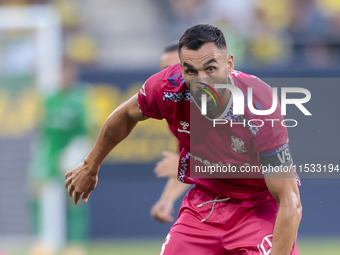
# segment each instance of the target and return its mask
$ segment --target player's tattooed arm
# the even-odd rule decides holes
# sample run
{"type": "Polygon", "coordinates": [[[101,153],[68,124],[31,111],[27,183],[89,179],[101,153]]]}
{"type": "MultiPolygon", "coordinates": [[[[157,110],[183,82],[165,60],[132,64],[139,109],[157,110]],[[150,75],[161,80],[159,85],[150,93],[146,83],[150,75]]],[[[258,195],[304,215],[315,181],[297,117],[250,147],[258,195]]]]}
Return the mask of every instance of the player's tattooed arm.
{"type": "Polygon", "coordinates": [[[273,234],[271,255],[289,255],[292,249],[300,222],[302,210],[299,191],[296,180],[293,166],[290,166],[290,171],[284,174],[280,173],[266,174],[265,177],[266,184],[270,192],[278,203],[278,211],[273,234]]]}
{"type": "Polygon", "coordinates": [[[128,100],[120,105],[107,119],[100,132],[94,146],[84,161],[75,168],[65,174],[65,186],[68,190],[69,195],[74,198],[74,203],[78,205],[81,195],[83,201],[86,203],[91,192],[96,186],[99,178],[97,177],[100,166],[109,153],[116,145],[127,137],[139,121],[148,119],[140,112],[137,101],[137,94],[128,100]]]}

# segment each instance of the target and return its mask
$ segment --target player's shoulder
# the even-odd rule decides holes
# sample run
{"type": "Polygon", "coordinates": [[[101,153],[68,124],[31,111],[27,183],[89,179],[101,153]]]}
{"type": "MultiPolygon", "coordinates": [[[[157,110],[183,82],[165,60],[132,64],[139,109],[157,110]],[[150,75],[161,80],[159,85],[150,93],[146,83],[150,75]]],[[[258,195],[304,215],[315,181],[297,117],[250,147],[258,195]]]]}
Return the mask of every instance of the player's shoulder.
{"type": "Polygon", "coordinates": [[[235,78],[257,78],[256,76],[242,72],[241,71],[233,70],[230,76],[234,79],[235,78]]]}
{"type": "Polygon", "coordinates": [[[163,70],[168,78],[174,75],[177,75],[182,77],[182,71],[181,67],[179,63],[172,65],[168,67],[163,70]]]}
{"type": "Polygon", "coordinates": [[[184,80],[182,76],[182,70],[180,64],[175,64],[151,76],[146,82],[147,86],[151,86],[155,89],[159,91],[167,91],[169,90],[174,91],[178,91],[183,90],[183,86],[185,85],[184,80]]]}
{"type": "Polygon", "coordinates": [[[263,81],[259,78],[253,75],[244,73],[239,71],[233,71],[230,76],[232,79],[232,83],[242,91],[245,97],[246,102],[249,96],[251,96],[254,104],[259,106],[263,109],[267,109],[271,107],[272,103],[272,95],[273,91],[272,87],[263,81]],[[249,88],[251,88],[251,95],[249,94],[250,92],[249,88]]]}
{"type": "Polygon", "coordinates": [[[254,75],[249,74],[234,70],[231,74],[230,76],[235,85],[241,89],[242,90],[246,89],[249,87],[262,89],[269,90],[272,88],[266,83],[256,76],[254,75]]]}

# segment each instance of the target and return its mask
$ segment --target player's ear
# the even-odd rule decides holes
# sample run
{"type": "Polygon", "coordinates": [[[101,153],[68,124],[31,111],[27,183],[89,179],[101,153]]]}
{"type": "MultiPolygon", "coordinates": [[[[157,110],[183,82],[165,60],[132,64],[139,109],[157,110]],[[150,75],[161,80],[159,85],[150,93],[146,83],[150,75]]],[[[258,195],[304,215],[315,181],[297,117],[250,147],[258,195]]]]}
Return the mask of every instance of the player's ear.
{"type": "Polygon", "coordinates": [[[228,60],[227,58],[228,66],[228,74],[231,74],[233,72],[234,68],[234,58],[233,54],[229,54],[231,55],[228,55],[228,60]]]}

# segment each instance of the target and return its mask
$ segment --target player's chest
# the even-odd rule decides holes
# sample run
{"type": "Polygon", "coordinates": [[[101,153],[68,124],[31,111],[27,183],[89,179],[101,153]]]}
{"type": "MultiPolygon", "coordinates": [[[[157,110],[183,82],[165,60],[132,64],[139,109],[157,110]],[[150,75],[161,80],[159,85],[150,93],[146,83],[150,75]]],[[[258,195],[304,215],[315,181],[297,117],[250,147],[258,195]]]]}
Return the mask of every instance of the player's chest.
{"type": "Polygon", "coordinates": [[[212,120],[202,118],[198,121],[197,119],[191,118],[190,125],[191,125],[190,134],[190,152],[194,154],[203,155],[218,159],[229,158],[237,159],[241,161],[249,161],[249,158],[252,158],[254,154],[254,136],[243,126],[239,125],[231,127],[228,123],[224,124],[217,124],[212,120]]]}
{"type": "Polygon", "coordinates": [[[184,102],[176,106],[173,117],[171,121],[171,130],[177,138],[188,151],[192,152],[196,152],[199,154],[213,154],[225,157],[225,156],[243,159],[254,154],[253,149],[254,135],[250,132],[249,128],[239,124],[231,125],[228,123],[222,125],[218,124],[202,115],[196,108],[190,108],[192,104],[184,102]]]}

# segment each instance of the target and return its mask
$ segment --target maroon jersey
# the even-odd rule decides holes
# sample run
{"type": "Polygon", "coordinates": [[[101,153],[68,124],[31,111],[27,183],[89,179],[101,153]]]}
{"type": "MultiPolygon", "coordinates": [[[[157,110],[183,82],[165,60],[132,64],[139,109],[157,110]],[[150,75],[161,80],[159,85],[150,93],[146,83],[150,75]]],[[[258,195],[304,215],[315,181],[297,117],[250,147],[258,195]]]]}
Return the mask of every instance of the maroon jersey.
{"type": "MultiPolygon", "coordinates": [[[[291,158],[288,147],[288,134],[286,128],[280,123],[283,119],[279,105],[271,115],[260,116],[252,114],[245,103],[244,115],[233,115],[233,99],[231,98],[228,105],[219,119],[229,120],[229,125],[217,125],[212,135],[212,120],[202,116],[199,108],[191,101],[190,92],[183,79],[180,64],[176,64],[150,77],[144,84],[138,94],[138,103],[142,114],[148,117],[158,119],[166,119],[171,131],[179,141],[181,149],[178,173],[178,179],[183,182],[197,185],[208,193],[219,194],[229,197],[246,200],[255,199],[268,196],[269,192],[266,186],[264,178],[252,178],[254,173],[244,173],[243,178],[234,178],[233,174],[220,176],[226,178],[213,178],[207,175],[205,179],[190,175],[189,164],[205,166],[217,165],[221,166],[236,166],[238,170],[246,166],[260,166],[261,162],[273,155],[279,155],[283,164],[292,164],[291,158]],[[248,123],[253,119],[258,119],[253,123],[248,123]],[[193,130],[197,125],[193,140],[193,130]],[[194,123],[193,120],[199,120],[199,123],[194,123]],[[277,121],[267,121],[273,118],[277,121]],[[235,123],[231,127],[230,122],[235,123]],[[263,121],[263,126],[259,120],[263,121]]],[[[270,109],[272,104],[272,88],[256,77],[236,71],[230,75],[231,83],[239,88],[247,99],[248,87],[253,87],[253,103],[257,109],[270,109]]]]}

